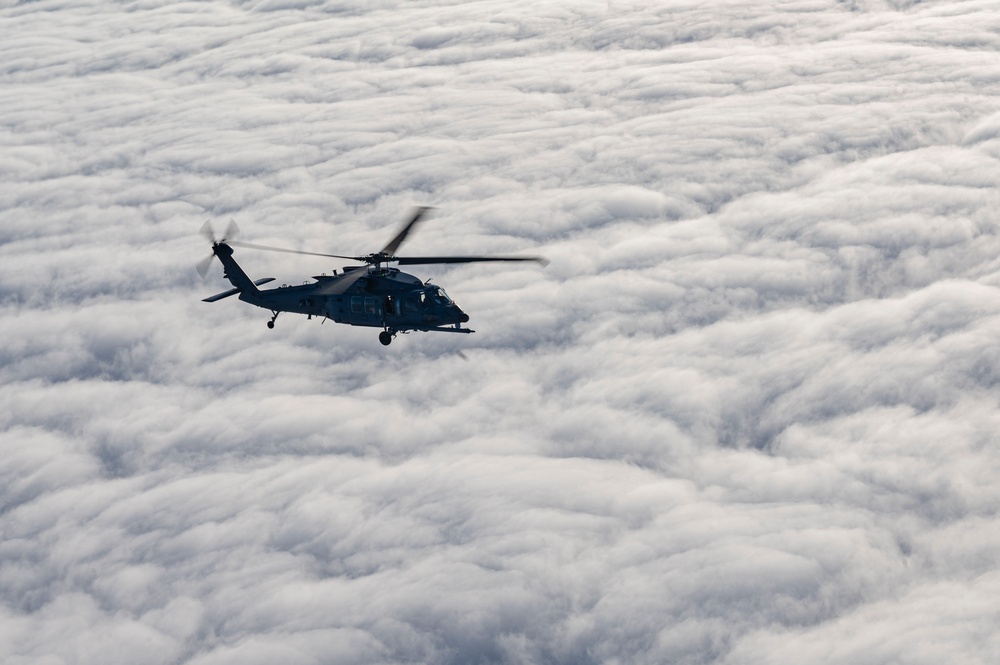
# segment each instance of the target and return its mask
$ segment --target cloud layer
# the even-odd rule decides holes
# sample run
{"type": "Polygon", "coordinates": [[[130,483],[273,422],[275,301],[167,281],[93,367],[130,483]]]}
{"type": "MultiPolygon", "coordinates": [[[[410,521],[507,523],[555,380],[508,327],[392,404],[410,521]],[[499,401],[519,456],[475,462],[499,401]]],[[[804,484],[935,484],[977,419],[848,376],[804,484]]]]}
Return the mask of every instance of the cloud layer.
{"type": "MultiPolygon", "coordinates": [[[[1000,314],[996,175],[1000,150],[1000,14],[987,2],[544,3],[138,2],[120,5],[52,0],[0,8],[0,404],[0,656],[10,663],[860,663],[989,663],[999,655],[997,454],[1000,314]],[[541,253],[553,260],[547,268],[472,265],[412,271],[445,286],[471,317],[476,336],[412,334],[383,349],[372,332],[283,315],[269,332],[266,313],[232,300],[206,305],[200,298],[226,288],[217,267],[202,284],[193,265],[208,251],[197,231],[207,217],[220,229],[235,217],[250,241],[349,254],[381,248],[412,205],[435,205],[436,213],[406,245],[411,253],[541,253]]],[[[334,267],[322,259],[237,251],[249,274],[295,284],[334,267]]]]}

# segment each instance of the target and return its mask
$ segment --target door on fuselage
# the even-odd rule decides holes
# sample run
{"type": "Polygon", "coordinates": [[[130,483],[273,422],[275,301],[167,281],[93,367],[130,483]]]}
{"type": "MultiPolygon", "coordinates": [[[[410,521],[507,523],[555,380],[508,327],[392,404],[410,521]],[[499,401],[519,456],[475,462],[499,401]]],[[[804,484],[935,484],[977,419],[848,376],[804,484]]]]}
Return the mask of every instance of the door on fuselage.
{"type": "Polygon", "coordinates": [[[423,320],[422,316],[425,305],[423,292],[419,291],[414,291],[397,299],[398,301],[398,309],[401,320],[413,325],[422,324],[423,320]]]}
{"type": "Polygon", "coordinates": [[[350,321],[352,325],[382,326],[383,311],[380,299],[374,296],[351,296],[350,321]]]}

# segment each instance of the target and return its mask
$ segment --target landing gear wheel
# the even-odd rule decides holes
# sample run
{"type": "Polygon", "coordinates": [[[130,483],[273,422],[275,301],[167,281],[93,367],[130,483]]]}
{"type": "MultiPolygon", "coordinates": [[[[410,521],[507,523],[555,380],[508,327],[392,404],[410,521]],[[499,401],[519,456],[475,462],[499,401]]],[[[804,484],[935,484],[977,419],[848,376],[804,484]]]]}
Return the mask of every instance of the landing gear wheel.
{"type": "Polygon", "coordinates": [[[269,329],[273,329],[275,325],[274,321],[272,320],[267,322],[267,326],[269,329]]]}
{"type": "Polygon", "coordinates": [[[390,344],[393,338],[393,335],[387,331],[384,331],[379,334],[379,340],[382,345],[387,346],[390,344]]]}
{"type": "Polygon", "coordinates": [[[272,312],[273,315],[271,319],[267,324],[268,329],[273,329],[275,325],[275,321],[278,316],[279,312],[272,312]]]}

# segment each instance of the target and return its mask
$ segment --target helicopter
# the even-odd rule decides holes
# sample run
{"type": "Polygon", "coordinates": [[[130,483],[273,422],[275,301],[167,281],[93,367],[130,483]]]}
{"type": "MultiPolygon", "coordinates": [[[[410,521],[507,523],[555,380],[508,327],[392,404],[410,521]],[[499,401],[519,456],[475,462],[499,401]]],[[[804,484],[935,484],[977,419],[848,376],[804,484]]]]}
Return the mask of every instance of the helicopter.
{"type": "Polygon", "coordinates": [[[382,328],[378,339],[387,347],[397,334],[415,331],[433,331],[468,334],[476,331],[461,325],[469,321],[469,316],[438,286],[388,265],[451,264],[481,262],[534,262],[547,266],[548,260],[537,256],[462,256],[398,257],[396,251],[431,208],[419,207],[414,210],[409,218],[387,245],[377,252],[359,256],[337,255],[283,248],[238,241],[239,227],[232,219],[222,238],[216,239],[210,222],[206,221],[200,232],[212,243],[212,253],[196,266],[203,280],[215,256],[222,263],[225,277],[234,288],[203,299],[211,303],[237,294],[242,301],[272,312],[267,328],[273,329],[278,315],[283,312],[305,314],[310,320],[313,316],[348,325],[382,328]],[[233,258],[233,247],[345,259],[365,264],[342,267],[342,271],[313,277],[314,283],[261,290],[259,286],[276,280],[272,277],[252,280],[233,258]]]}

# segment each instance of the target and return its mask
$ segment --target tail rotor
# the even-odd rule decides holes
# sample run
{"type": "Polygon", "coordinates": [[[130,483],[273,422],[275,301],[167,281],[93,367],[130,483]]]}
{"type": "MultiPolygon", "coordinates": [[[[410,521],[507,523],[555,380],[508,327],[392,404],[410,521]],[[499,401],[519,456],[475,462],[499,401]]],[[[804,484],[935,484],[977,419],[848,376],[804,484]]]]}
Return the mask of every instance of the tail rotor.
{"type": "Polygon", "coordinates": [[[199,233],[211,243],[213,249],[213,253],[204,258],[196,264],[196,268],[202,279],[206,278],[209,269],[215,256],[215,248],[219,245],[233,240],[241,234],[235,219],[231,219],[222,238],[217,240],[210,221],[206,220],[200,230],[199,233]]]}

